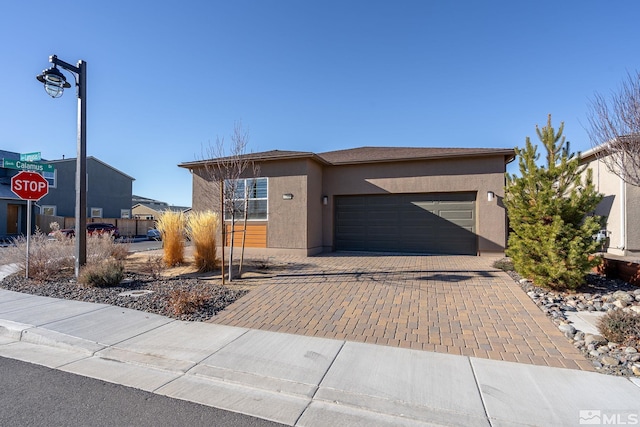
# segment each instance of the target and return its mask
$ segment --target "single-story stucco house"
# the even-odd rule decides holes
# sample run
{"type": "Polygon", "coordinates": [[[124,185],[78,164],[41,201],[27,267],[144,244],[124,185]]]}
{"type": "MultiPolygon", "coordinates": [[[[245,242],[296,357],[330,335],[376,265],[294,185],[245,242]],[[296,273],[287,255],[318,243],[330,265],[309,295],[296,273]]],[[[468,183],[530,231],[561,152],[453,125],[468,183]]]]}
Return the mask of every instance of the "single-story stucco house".
{"type": "Polygon", "coordinates": [[[629,184],[613,173],[608,169],[605,163],[600,157],[602,147],[596,147],[581,154],[580,159],[581,164],[592,170],[594,184],[597,191],[603,194],[603,199],[596,209],[595,214],[605,217],[606,224],[600,236],[606,237],[603,241],[603,248],[606,253],[619,256],[635,256],[640,255],[640,187],[629,184]]]}
{"type": "MultiPolygon", "coordinates": [[[[249,173],[244,184],[252,189],[249,198],[249,225],[247,229],[247,246],[266,248],[270,251],[289,253],[307,256],[329,251],[369,251],[437,254],[459,254],[478,255],[503,253],[506,245],[507,226],[506,213],[502,200],[504,193],[506,164],[515,158],[514,149],[362,147],[321,153],[276,150],[244,155],[243,159],[250,160],[260,167],[255,181],[249,173]]],[[[193,178],[193,211],[218,210],[219,198],[207,166],[224,159],[207,159],[177,165],[191,171],[193,178]]]]}

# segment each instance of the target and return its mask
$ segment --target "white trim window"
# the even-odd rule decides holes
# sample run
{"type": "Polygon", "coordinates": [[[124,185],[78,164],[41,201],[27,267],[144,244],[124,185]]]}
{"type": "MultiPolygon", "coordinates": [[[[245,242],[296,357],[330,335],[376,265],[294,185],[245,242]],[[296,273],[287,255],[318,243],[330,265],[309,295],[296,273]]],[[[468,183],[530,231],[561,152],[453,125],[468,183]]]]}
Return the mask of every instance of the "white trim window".
{"type": "Polygon", "coordinates": [[[125,219],[130,219],[131,217],[131,211],[128,209],[121,209],[121,214],[120,218],[125,219]]]}
{"type": "Polygon", "coordinates": [[[41,214],[43,215],[52,216],[56,216],[57,212],[57,206],[53,205],[43,205],[41,208],[41,214]]]}
{"type": "Polygon", "coordinates": [[[45,171],[42,172],[42,176],[46,179],[49,184],[49,188],[56,188],[57,186],[57,172],[55,169],[53,172],[49,172],[45,171]]]}
{"type": "MultiPolygon", "coordinates": [[[[247,207],[247,220],[261,220],[263,221],[268,219],[268,178],[251,178],[225,181],[225,188],[233,193],[233,203],[235,220],[244,219],[245,203],[247,207]]],[[[225,220],[231,220],[232,213],[229,209],[225,209],[224,216],[225,220]]]]}
{"type": "Polygon", "coordinates": [[[89,216],[92,218],[102,218],[103,212],[103,208],[100,208],[92,207],[90,211],[91,215],[89,216]]]}

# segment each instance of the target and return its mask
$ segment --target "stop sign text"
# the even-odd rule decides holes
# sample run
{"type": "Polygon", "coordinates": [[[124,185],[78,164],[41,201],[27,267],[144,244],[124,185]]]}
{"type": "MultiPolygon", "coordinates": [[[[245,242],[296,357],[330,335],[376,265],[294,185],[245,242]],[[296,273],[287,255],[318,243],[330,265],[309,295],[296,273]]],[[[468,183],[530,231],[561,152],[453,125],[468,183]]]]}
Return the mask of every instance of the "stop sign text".
{"type": "Polygon", "coordinates": [[[11,182],[11,189],[19,198],[27,200],[38,200],[47,194],[49,185],[45,178],[37,173],[23,171],[12,177],[11,182]]]}

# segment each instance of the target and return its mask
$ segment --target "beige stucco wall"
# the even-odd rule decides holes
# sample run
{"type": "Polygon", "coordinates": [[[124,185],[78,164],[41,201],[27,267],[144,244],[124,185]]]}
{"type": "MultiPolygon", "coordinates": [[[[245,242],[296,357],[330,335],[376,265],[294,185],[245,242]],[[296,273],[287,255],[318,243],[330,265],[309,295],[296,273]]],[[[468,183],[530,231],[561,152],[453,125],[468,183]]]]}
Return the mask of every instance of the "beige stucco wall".
{"type": "MultiPolygon", "coordinates": [[[[271,249],[309,255],[333,249],[334,217],[333,197],[340,195],[400,193],[476,192],[478,248],[480,254],[500,252],[504,251],[506,239],[506,213],[501,201],[504,194],[504,174],[505,168],[503,156],[489,156],[472,159],[454,159],[361,165],[327,166],[309,158],[261,162],[259,176],[269,178],[268,190],[269,194],[267,233],[267,246],[271,249]],[[496,197],[490,203],[487,199],[487,191],[495,192],[496,197]],[[293,198],[289,200],[283,198],[283,194],[292,194],[293,198]],[[322,201],[324,195],[329,200],[326,206],[322,201]]],[[[216,209],[218,197],[213,194],[219,191],[196,170],[193,174],[193,211],[216,209]]]]}
{"type": "Polygon", "coordinates": [[[587,167],[592,170],[594,183],[596,190],[604,195],[604,199],[598,206],[595,213],[606,217],[606,228],[608,232],[608,241],[607,252],[616,255],[627,255],[640,254],[640,215],[636,214],[640,211],[640,188],[625,183],[617,176],[608,170],[605,164],[592,156],[588,159],[587,167]]]}
{"type": "Polygon", "coordinates": [[[449,159],[394,163],[383,163],[359,165],[335,166],[326,166],[323,182],[323,193],[329,197],[329,205],[324,208],[323,229],[323,244],[326,248],[333,246],[333,196],[343,195],[401,193],[477,192],[476,200],[478,247],[480,254],[504,251],[506,239],[506,213],[501,201],[504,195],[504,179],[505,165],[503,156],[492,156],[470,159],[449,159]],[[496,197],[490,203],[487,199],[487,191],[495,192],[496,197]]]}

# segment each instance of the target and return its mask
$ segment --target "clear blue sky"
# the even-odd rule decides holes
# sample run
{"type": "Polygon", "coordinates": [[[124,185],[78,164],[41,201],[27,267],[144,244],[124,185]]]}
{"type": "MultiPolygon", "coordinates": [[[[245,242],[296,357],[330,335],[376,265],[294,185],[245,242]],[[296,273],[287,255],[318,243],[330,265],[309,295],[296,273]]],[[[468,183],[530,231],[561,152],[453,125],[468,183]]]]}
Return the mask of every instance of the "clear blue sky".
{"type": "Polygon", "coordinates": [[[0,96],[0,149],[22,152],[40,151],[48,159],[76,157],[76,99],[73,87],[58,99],[49,98],[34,77],[49,66],[48,57],[53,54],[67,62],[87,61],[88,93],[88,153],[135,178],[133,193],[188,207],[191,203],[191,176],[176,164],[201,159],[219,136],[228,139],[237,120],[249,131],[249,152],[277,149],[319,152],[364,146],[521,147],[527,135],[535,139],[535,124],[544,125],[550,112],[556,125],[565,121],[565,133],[575,152],[591,148],[586,132],[589,101],[596,92],[607,94],[616,89],[628,73],[640,69],[638,22],[640,4],[637,0],[435,1],[322,0],[128,1],[29,1],[5,1],[0,32],[4,84],[0,96]]]}

